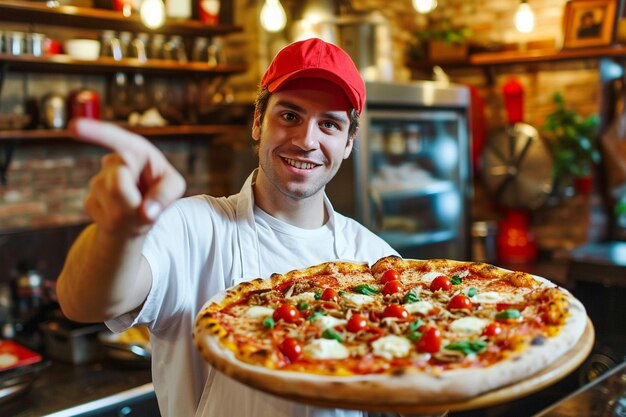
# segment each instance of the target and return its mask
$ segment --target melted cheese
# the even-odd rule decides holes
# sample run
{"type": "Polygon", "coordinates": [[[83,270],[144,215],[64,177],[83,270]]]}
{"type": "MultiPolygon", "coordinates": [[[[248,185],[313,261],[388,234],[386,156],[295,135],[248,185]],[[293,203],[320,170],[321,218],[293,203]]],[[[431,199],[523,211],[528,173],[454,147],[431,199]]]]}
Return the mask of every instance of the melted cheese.
{"type": "Polygon", "coordinates": [[[260,306],[250,306],[252,307],[248,308],[244,314],[245,317],[257,319],[257,318],[261,318],[273,315],[274,309],[268,307],[260,306]]]}
{"type": "Polygon", "coordinates": [[[394,335],[387,335],[389,336],[381,337],[372,343],[373,352],[374,354],[385,358],[389,360],[395,357],[404,357],[408,355],[411,349],[411,343],[407,338],[394,335]]]}
{"type": "Polygon", "coordinates": [[[331,328],[336,326],[345,324],[347,321],[343,319],[339,319],[331,316],[318,316],[311,322],[316,326],[324,330],[328,328],[331,328]]]}
{"type": "Polygon", "coordinates": [[[523,302],[523,299],[511,294],[500,293],[495,291],[488,291],[484,292],[480,292],[476,294],[471,298],[473,302],[480,303],[488,304],[505,303],[512,303],[523,302]]]}
{"type": "Polygon", "coordinates": [[[289,298],[297,302],[305,301],[303,302],[310,302],[315,301],[315,293],[313,292],[305,292],[291,297],[289,298]]]}
{"type": "Polygon", "coordinates": [[[370,303],[371,303],[376,299],[373,297],[368,295],[351,293],[343,293],[342,297],[358,305],[362,305],[370,303]]]}
{"type": "Polygon", "coordinates": [[[303,347],[303,353],[305,357],[312,359],[345,359],[349,357],[349,352],[347,348],[335,339],[315,339],[303,347]]]}
{"type": "Polygon", "coordinates": [[[480,334],[490,321],[486,319],[484,319],[473,317],[464,317],[453,321],[450,325],[450,331],[459,335],[467,335],[480,334]]]}
{"type": "Polygon", "coordinates": [[[445,275],[440,272],[436,271],[431,271],[426,273],[421,276],[421,280],[426,283],[430,283],[436,278],[439,276],[443,275],[445,275]]]}
{"type": "Polygon", "coordinates": [[[427,315],[433,308],[433,304],[427,301],[418,301],[418,302],[406,304],[404,306],[407,311],[411,314],[415,314],[418,313],[423,315],[427,315]]]}

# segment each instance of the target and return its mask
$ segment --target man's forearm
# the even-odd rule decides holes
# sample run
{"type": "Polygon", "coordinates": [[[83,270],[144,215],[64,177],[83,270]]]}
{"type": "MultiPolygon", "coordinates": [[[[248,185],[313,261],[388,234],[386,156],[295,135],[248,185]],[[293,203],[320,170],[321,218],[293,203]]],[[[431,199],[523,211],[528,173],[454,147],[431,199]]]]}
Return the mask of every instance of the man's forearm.
{"type": "Polygon", "coordinates": [[[116,237],[99,229],[97,225],[93,224],[85,229],[73,244],[57,282],[57,293],[62,310],[67,317],[73,320],[83,322],[98,322],[113,318],[139,307],[145,299],[150,289],[151,277],[149,268],[141,253],[145,235],[134,237],[116,237]]]}

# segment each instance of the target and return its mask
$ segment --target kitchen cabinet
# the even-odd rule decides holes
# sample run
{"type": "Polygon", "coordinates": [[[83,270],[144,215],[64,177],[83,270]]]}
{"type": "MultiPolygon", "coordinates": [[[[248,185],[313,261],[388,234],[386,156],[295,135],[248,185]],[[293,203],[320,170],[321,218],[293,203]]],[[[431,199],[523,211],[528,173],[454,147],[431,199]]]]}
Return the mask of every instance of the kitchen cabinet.
{"type": "MultiPolygon", "coordinates": [[[[210,26],[194,20],[168,20],[163,27],[152,31],[145,27],[137,16],[123,17],[121,12],[91,8],[67,6],[51,6],[51,2],[1,1],[0,2],[0,21],[16,23],[28,25],[30,30],[39,25],[70,31],[80,29],[97,33],[104,30],[111,30],[181,36],[186,42],[195,37],[213,38],[241,31],[241,27],[226,23],[214,26],[210,26]]],[[[134,74],[138,73],[155,79],[174,76],[189,82],[223,79],[231,75],[245,72],[245,65],[230,65],[222,63],[210,65],[206,62],[183,62],[161,59],[149,59],[144,61],[134,58],[124,58],[118,61],[111,57],[102,57],[92,61],[73,59],[66,55],[50,55],[40,56],[0,53],[0,89],[9,72],[22,73],[55,73],[71,75],[78,74],[112,77],[116,73],[134,74]]],[[[241,133],[244,126],[211,124],[207,125],[186,124],[156,128],[136,128],[137,133],[156,138],[166,135],[171,138],[176,136],[215,135],[241,133]]],[[[62,130],[53,131],[41,129],[35,130],[10,130],[0,131],[0,140],[56,140],[69,138],[69,132],[62,130]]]]}

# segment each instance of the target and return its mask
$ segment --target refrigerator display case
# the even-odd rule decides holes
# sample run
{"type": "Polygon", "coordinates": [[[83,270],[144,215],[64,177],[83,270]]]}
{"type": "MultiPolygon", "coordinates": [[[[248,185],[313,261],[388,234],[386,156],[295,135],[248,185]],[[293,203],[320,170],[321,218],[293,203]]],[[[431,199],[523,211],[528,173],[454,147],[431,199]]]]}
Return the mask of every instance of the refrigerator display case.
{"type": "Polygon", "coordinates": [[[444,258],[470,260],[470,214],[471,180],[469,138],[469,125],[470,93],[467,87],[426,81],[402,84],[371,82],[367,84],[367,104],[361,118],[361,129],[352,158],[345,162],[339,174],[327,190],[337,210],[347,212],[384,239],[403,256],[409,258],[444,258]],[[351,183],[354,191],[349,193],[351,183]]]}

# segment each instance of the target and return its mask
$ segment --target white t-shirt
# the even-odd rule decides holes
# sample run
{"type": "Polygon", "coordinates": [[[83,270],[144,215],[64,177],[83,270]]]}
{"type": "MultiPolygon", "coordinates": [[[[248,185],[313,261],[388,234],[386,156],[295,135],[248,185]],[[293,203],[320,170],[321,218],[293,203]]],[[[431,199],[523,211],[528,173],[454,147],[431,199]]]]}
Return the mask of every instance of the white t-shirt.
{"type": "Polygon", "coordinates": [[[397,253],[388,244],[358,223],[333,211],[329,201],[325,200],[330,219],[323,227],[313,230],[300,229],[275,219],[254,206],[252,190],[253,173],[247,180],[240,193],[229,197],[217,198],[203,195],[181,199],[165,211],[148,236],[143,253],[151,268],[153,277],[152,287],[146,301],[140,311],[124,315],[106,323],[114,331],[120,331],[137,324],[145,324],[151,329],[153,381],[162,417],[184,417],[196,415],[206,417],[361,417],[361,411],[320,409],[282,400],[247,387],[214,370],[201,359],[191,337],[195,316],[212,296],[240,282],[336,259],[363,261],[371,263],[384,256],[397,253]]]}

